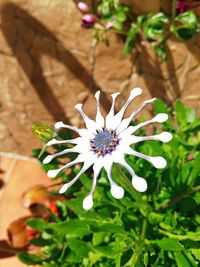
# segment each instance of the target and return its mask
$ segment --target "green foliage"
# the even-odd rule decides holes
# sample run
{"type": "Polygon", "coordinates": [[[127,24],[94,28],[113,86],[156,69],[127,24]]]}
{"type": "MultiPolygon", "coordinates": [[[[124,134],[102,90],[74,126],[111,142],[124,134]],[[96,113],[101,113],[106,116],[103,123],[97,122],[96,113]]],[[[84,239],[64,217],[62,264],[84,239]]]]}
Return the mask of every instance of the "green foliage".
{"type": "Polygon", "coordinates": [[[167,23],[169,22],[167,17],[164,13],[160,12],[155,14],[150,14],[144,17],[143,15],[143,22],[140,28],[141,28],[144,34],[144,39],[149,41],[156,40],[160,40],[158,39],[162,38],[162,34],[164,31],[167,23]]]}
{"type": "Polygon", "coordinates": [[[177,25],[175,25],[174,29],[173,29],[177,37],[183,41],[186,41],[190,39],[196,34],[198,27],[198,21],[196,15],[191,11],[187,11],[183,13],[175,18],[175,23],[176,21],[177,25]]]}
{"type": "Polygon", "coordinates": [[[128,55],[132,50],[134,43],[136,39],[137,33],[137,28],[134,24],[129,30],[127,34],[127,36],[124,49],[125,54],[128,55]]]}
{"type": "MultiPolygon", "coordinates": [[[[19,253],[19,259],[28,265],[36,265],[47,267],[92,267],[121,267],[147,266],[160,267],[185,267],[198,266],[200,259],[200,216],[199,212],[200,198],[200,163],[200,136],[199,132],[200,124],[200,118],[197,118],[193,109],[185,107],[179,99],[175,104],[174,111],[169,120],[163,124],[163,129],[173,133],[173,140],[169,143],[163,143],[156,141],[150,141],[134,145],[136,150],[149,155],[162,155],[167,159],[168,165],[164,170],[157,170],[144,160],[129,156],[125,158],[139,176],[145,177],[148,183],[148,189],[146,193],[138,193],[131,186],[129,174],[117,164],[113,169],[113,178],[124,187],[126,192],[123,199],[117,200],[112,197],[109,191],[109,185],[103,170],[94,195],[94,208],[87,212],[82,209],[82,200],[89,192],[91,185],[91,173],[82,175],[81,180],[74,185],[72,189],[66,192],[68,199],[59,205],[63,215],[58,221],[44,221],[38,217],[28,221],[28,225],[40,232],[40,236],[30,242],[37,246],[41,246],[41,251],[38,255],[19,253]]],[[[155,114],[162,112],[172,113],[162,101],[157,100],[154,109],[155,114]]],[[[61,176],[64,181],[71,179],[78,170],[72,168],[72,174],[61,176]]],[[[140,130],[139,134],[143,135],[145,130],[140,130]]],[[[55,168],[59,161],[54,161],[55,168]]],[[[60,150],[60,147],[55,146],[56,150],[60,150]]]]}
{"type": "Polygon", "coordinates": [[[120,4],[118,0],[102,0],[98,6],[98,10],[100,14],[102,19],[107,22],[111,22],[113,23],[113,27],[117,30],[122,30],[124,22],[127,20],[127,16],[129,9],[127,6],[120,4]]]}
{"type": "Polygon", "coordinates": [[[123,36],[125,43],[124,51],[127,56],[135,48],[137,48],[141,45],[148,48],[152,48],[161,60],[167,60],[167,40],[174,35],[181,41],[187,41],[194,37],[198,31],[198,18],[192,10],[186,10],[181,14],[176,15],[177,11],[176,8],[176,4],[172,4],[171,15],[167,15],[162,12],[136,15],[134,12],[134,5],[132,7],[119,0],[101,0],[96,3],[97,7],[97,11],[96,15],[98,18],[94,27],[94,33],[93,35],[97,43],[101,41],[105,42],[108,46],[109,43],[108,32],[113,31],[123,36]],[[107,28],[107,22],[112,23],[112,27],[107,28]]]}

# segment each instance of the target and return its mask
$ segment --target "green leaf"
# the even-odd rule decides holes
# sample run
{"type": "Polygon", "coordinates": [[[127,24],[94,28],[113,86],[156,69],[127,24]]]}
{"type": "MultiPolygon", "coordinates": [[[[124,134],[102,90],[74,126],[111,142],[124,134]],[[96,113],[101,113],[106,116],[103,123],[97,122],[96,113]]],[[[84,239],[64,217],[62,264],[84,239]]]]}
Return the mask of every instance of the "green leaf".
{"type": "Polygon", "coordinates": [[[20,260],[21,261],[26,264],[29,265],[34,265],[42,263],[42,258],[40,256],[33,254],[26,253],[24,252],[20,252],[22,253],[18,253],[17,255],[20,260]]]}
{"type": "Polygon", "coordinates": [[[113,27],[117,30],[122,30],[123,23],[121,21],[117,20],[115,22],[114,20],[113,27]]]}
{"type": "Polygon", "coordinates": [[[46,246],[51,244],[51,240],[49,240],[41,238],[33,238],[35,239],[31,239],[30,242],[32,245],[41,247],[46,246]]]}
{"type": "Polygon", "coordinates": [[[192,28],[197,28],[198,24],[198,20],[197,17],[193,11],[187,11],[175,17],[175,21],[180,22],[184,25],[188,25],[192,28]]]}
{"type": "Polygon", "coordinates": [[[87,257],[88,253],[89,253],[89,249],[86,242],[82,241],[83,240],[73,239],[68,239],[68,242],[67,240],[70,249],[74,252],[76,256],[76,260],[79,261],[85,257],[87,257]]]}
{"type": "Polygon", "coordinates": [[[186,41],[190,39],[197,33],[198,25],[198,20],[194,12],[190,11],[187,11],[176,17],[175,20],[178,24],[177,26],[173,27],[173,30],[172,30],[176,35],[177,37],[183,41],[186,41]]]}
{"type": "Polygon", "coordinates": [[[185,133],[188,133],[198,131],[200,128],[200,119],[199,118],[197,119],[193,122],[186,128],[185,133]]]}
{"type": "Polygon", "coordinates": [[[194,109],[190,108],[186,108],[186,121],[189,123],[193,123],[195,121],[196,117],[194,109]]]}
{"type": "Polygon", "coordinates": [[[164,113],[169,114],[169,110],[166,104],[160,99],[156,99],[156,101],[154,103],[154,113],[156,114],[160,113],[164,113]]]}
{"type": "Polygon", "coordinates": [[[85,221],[77,220],[74,219],[66,222],[56,223],[49,223],[48,225],[48,229],[52,229],[56,231],[59,235],[65,235],[70,237],[73,236],[77,236],[81,238],[82,237],[90,232],[90,228],[88,224],[85,221]]]}
{"type": "Polygon", "coordinates": [[[119,251],[112,246],[112,244],[108,244],[110,245],[106,245],[96,246],[95,249],[98,253],[99,252],[108,257],[113,257],[117,255],[118,255],[119,251]]]}
{"type": "Polygon", "coordinates": [[[200,262],[200,248],[195,249],[197,248],[192,248],[191,251],[192,253],[199,262],[200,262]]]}
{"type": "Polygon", "coordinates": [[[27,221],[27,225],[33,228],[34,229],[41,231],[45,230],[45,229],[48,225],[49,224],[45,221],[39,218],[32,218],[27,221]]]}
{"type": "Polygon", "coordinates": [[[193,265],[188,259],[185,255],[184,252],[180,251],[176,251],[178,252],[174,252],[174,256],[178,267],[189,267],[196,266],[198,265],[193,265]]]}
{"type": "Polygon", "coordinates": [[[191,167],[193,167],[187,183],[188,185],[193,186],[197,178],[199,177],[200,173],[200,151],[195,157],[193,164],[193,166],[191,167]]]}
{"type": "Polygon", "coordinates": [[[156,45],[154,49],[156,53],[159,57],[160,59],[164,61],[165,60],[167,59],[167,50],[166,45],[165,43],[161,43],[161,44],[156,45]]]}
{"type": "Polygon", "coordinates": [[[161,240],[156,241],[157,245],[162,249],[165,250],[174,251],[178,251],[183,249],[183,245],[181,245],[177,239],[170,238],[166,238],[161,240]]]}
{"type": "Polygon", "coordinates": [[[197,32],[197,30],[196,29],[192,29],[189,27],[177,27],[175,31],[176,36],[183,41],[187,41],[191,39],[197,32]]]}
{"type": "Polygon", "coordinates": [[[197,262],[189,250],[185,250],[183,251],[189,262],[190,262],[191,266],[196,267],[197,267],[197,262]]]}
{"type": "Polygon", "coordinates": [[[161,34],[165,29],[166,24],[168,23],[168,19],[166,15],[164,13],[160,12],[159,13],[153,14],[148,15],[147,19],[145,24],[143,24],[143,28],[145,39],[161,40],[161,34]]]}
{"type": "Polygon", "coordinates": [[[181,100],[177,100],[175,104],[175,115],[176,121],[180,127],[181,128],[183,128],[186,124],[185,118],[186,116],[186,110],[181,100]]]}
{"type": "Polygon", "coordinates": [[[147,38],[149,39],[153,39],[154,40],[159,39],[159,38],[158,34],[159,36],[163,31],[163,30],[151,28],[148,28],[146,34],[147,32],[147,38]]]}
{"type": "Polygon", "coordinates": [[[122,22],[126,21],[126,11],[122,9],[117,13],[117,21],[118,19],[121,23],[122,22]]]}
{"type": "Polygon", "coordinates": [[[144,263],[145,267],[147,267],[149,262],[149,256],[147,252],[143,255],[144,261],[144,263]]]}
{"type": "Polygon", "coordinates": [[[150,224],[154,225],[157,224],[163,220],[164,215],[159,213],[151,212],[148,217],[148,222],[149,220],[150,224]]]}
{"type": "MultiPolygon", "coordinates": [[[[175,117],[179,127],[180,127],[181,130],[188,131],[188,133],[190,128],[191,130],[191,124],[196,124],[195,120],[196,118],[195,112],[192,108],[188,108],[184,106],[182,101],[181,100],[177,100],[175,104],[175,117]],[[189,128],[188,126],[189,123],[189,128]]],[[[198,124],[196,125],[194,125],[193,129],[197,126],[198,128],[198,124]]]]}
{"type": "Polygon", "coordinates": [[[103,232],[114,233],[123,234],[127,234],[127,232],[121,227],[115,224],[105,223],[106,224],[98,225],[98,228],[96,228],[97,231],[100,232],[98,231],[103,232]]]}
{"type": "Polygon", "coordinates": [[[190,175],[191,175],[191,171],[193,164],[192,162],[186,162],[184,166],[182,167],[181,172],[181,183],[184,184],[188,184],[190,175]]]}
{"type": "Polygon", "coordinates": [[[146,16],[145,15],[141,15],[137,17],[137,26],[142,29],[143,28],[146,21],[146,16]]]}
{"type": "Polygon", "coordinates": [[[181,239],[190,239],[194,241],[200,241],[200,231],[196,232],[188,231],[187,234],[182,236],[183,238],[181,239]]]}
{"type": "Polygon", "coordinates": [[[105,240],[108,236],[108,234],[103,232],[98,232],[93,234],[92,242],[94,246],[100,245],[101,243],[105,242],[105,240]]]}
{"type": "Polygon", "coordinates": [[[168,17],[162,12],[158,12],[158,13],[151,15],[149,15],[148,19],[148,23],[152,26],[153,26],[158,29],[161,28],[162,28],[163,25],[168,23],[168,17]]]}
{"type": "Polygon", "coordinates": [[[134,42],[136,38],[137,32],[137,28],[136,26],[132,26],[129,30],[127,35],[127,39],[126,40],[124,49],[125,55],[128,55],[132,50],[134,43],[134,42]]]}
{"type": "Polygon", "coordinates": [[[81,180],[80,178],[82,185],[83,183],[84,188],[87,188],[85,189],[90,190],[92,181],[91,180],[88,176],[88,175],[84,173],[84,174],[81,175],[81,180]]]}

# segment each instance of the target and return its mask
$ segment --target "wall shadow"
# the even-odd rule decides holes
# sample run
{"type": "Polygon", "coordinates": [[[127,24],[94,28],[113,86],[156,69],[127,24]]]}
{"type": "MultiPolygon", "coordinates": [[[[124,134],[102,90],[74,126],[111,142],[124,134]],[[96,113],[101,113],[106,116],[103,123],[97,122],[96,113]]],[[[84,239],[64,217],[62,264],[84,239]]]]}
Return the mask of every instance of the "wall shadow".
{"type": "MultiPolygon", "coordinates": [[[[102,104],[105,111],[108,111],[110,107],[110,102],[102,91],[99,85],[95,81],[91,75],[79,62],[64,46],[49,29],[23,9],[12,3],[5,3],[1,9],[1,23],[2,31],[8,44],[17,60],[23,69],[40,99],[48,111],[56,121],[58,120],[62,120],[69,123],[64,110],[60,104],[50,86],[43,75],[40,59],[42,55],[47,55],[59,61],[79,80],[88,88],[93,95],[98,89],[103,93],[101,94],[102,100],[102,104]],[[58,57],[49,50],[42,46],[34,55],[27,51],[27,47],[24,45],[23,41],[29,33],[29,30],[33,31],[37,36],[49,38],[51,42],[55,42],[56,45],[60,45],[62,48],[62,57],[58,57]],[[23,51],[27,52],[31,59],[31,62],[34,67],[31,73],[23,56],[23,51]],[[19,21],[25,25],[23,32],[18,30],[17,24],[19,21]],[[17,48],[17,43],[20,43],[20,48],[17,48]],[[15,36],[15,40],[13,40],[13,33],[15,36]]],[[[30,45],[29,49],[31,49],[30,45]]]]}
{"type": "Polygon", "coordinates": [[[173,57],[171,52],[169,48],[167,48],[168,58],[163,64],[166,64],[167,80],[164,76],[162,72],[161,63],[160,59],[157,57],[153,61],[150,57],[147,51],[144,46],[143,48],[141,45],[141,51],[138,51],[136,69],[138,73],[142,76],[150,94],[153,97],[157,97],[163,100],[171,107],[174,101],[174,100],[180,97],[180,88],[179,83],[177,77],[175,73],[175,66],[173,57]],[[170,98],[167,91],[168,89],[165,83],[166,80],[169,84],[169,87],[174,89],[170,93],[172,97],[170,98]],[[153,80],[153,77],[156,79],[158,80],[153,80]]]}

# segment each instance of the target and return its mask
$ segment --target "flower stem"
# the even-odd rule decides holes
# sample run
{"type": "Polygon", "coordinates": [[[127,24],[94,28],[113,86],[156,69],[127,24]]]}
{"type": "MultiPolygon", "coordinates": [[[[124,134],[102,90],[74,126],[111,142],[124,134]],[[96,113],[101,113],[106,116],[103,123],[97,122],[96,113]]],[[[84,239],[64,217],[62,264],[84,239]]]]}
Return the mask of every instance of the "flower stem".
{"type": "Polygon", "coordinates": [[[119,165],[116,164],[116,168],[119,173],[121,178],[122,178],[123,182],[123,186],[127,188],[126,189],[133,197],[136,201],[138,201],[142,198],[141,197],[138,192],[134,189],[130,181],[126,175],[124,174],[119,165]]]}
{"type": "Polygon", "coordinates": [[[120,34],[126,36],[128,35],[125,31],[121,30],[112,29],[112,33],[113,32],[117,34],[120,34]]]}
{"type": "Polygon", "coordinates": [[[174,25],[174,21],[176,16],[176,12],[177,0],[172,0],[172,25],[174,25]]]}
{"type": "Polygon", "coordinates": [[[147,226],[147,218],[144,218],[142,225],[141,233],[140,238],[142,240],[146,239],[145,238],[147,226]]]}
{"type": "Polygon", "coordinates": [[[130,194],[135,200],[136,202],[140,204],[144,204],[146,208],[147,213],[152,209],[150,205],[143,199],[142,200],[142,195],[137,191],[133,188],[132,184],[128,177],[124,174],[122,170],[118,164],[115,165],[117,170],[120,175],[120,177],[119,182],[123,182],[123,184],[122,184],[124,187],[130,194]]]}

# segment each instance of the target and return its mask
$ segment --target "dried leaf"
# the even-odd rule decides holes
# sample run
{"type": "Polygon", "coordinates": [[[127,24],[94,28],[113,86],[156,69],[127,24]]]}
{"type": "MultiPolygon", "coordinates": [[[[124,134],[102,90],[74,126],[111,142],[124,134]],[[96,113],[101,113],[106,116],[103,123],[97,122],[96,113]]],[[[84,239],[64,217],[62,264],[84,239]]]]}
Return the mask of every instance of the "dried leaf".
{"type": "Polygon", "coordinates": [[[27,230],[26,221],[32,216],[27,216],[18,219],[12,222],[9,226],[7,230],[8,238],[9,242],[11,246],[16,248],[20,248],[24,247],[28,245],[28,241],[27,230]]]}
{"type": "Polygon", "coordinates": [[[24,207],[28,208],[32,205],[37,203],[47,206],[49,206],[49,203],[53,201],[59,200],[63,200],[63,198],[62,196],[53,194],[47,190],[44,186],[40,185],[37,185],[29,189],[23,194],[22,198],[22,202],[24,207]]]}

